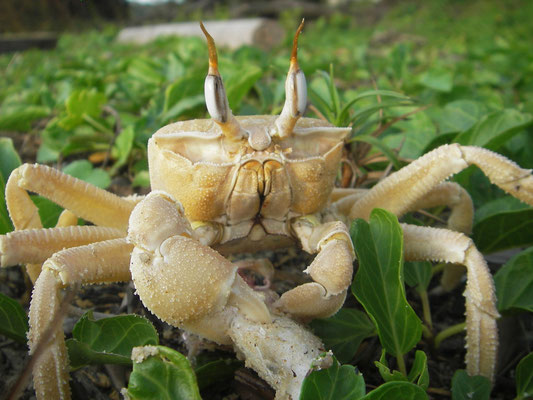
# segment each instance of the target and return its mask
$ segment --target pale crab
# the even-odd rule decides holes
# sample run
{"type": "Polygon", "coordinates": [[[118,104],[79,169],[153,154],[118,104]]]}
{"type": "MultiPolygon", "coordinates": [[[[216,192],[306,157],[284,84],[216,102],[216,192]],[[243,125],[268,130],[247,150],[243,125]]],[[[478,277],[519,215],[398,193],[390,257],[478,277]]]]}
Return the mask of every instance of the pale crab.
{"type": "MultiPolygon", "coordinates": [[[[384,208],[399,216],[414,210],[446,204],[451,210],[447,230],[402,224],[406,260],[433,260],[466,265],[467,372],[493,378],[498,341],[496,323],[498,317],[492,280],[485,261],[466,234],[471,230],[473,209],[469,195],[457,184],[444,181],[450,176],[475,163],[493,183],[524,202],[533,205],[533,179],[531,172],[486,149],[455,144],[439,147],[368,189],[342,189],[333,187],[344,142],[352,129],[334,127],[323,121],[302,117],[307,105],[306,81],[297,61],[297,41],[303,25],[296,30],[286,84],[286,100],[280,116],[233,117],[219,72],[214,41],[202,25],[209,47],[209,70],[205,82],[206,105],[212,119],[184,121],[164,126],[151,137],[148,148],[152,192],[145,197],[122,198],[42,165],[25,164],[13,171],[6,186],[6,202],[16,231],[0,237],[0,259],[2,267],[24,264],[35,285],[31,302],[29,344],[32,353],[60,307],[61,288],[81,284],[132,280],[144,305],[162,320],[220,344],[233,345],[237,353],[277,390],[277,398],[297,398],[302,380],[323,349],[322,343],[297,322],[334,315],[344,302],[352,277],[354,253],[347,225],[354,218],[368,218],[373,208],[384,208]],[[293,246],[318,255],[305,271],[314,280],[287,291],[276,299],[252,289],[238,273],[239,264],[229,262],[223,255],[293,246]],[[43,229],[38,213],[27,192],[38,193],[65,208],[56,228],[43,229]],[[95,226],[77,226],[77,218],[83,218],[95,226]]],[[[46,352],[33,367],[34,385],[39,399],[70,398],[68,361],[62,329],[58,323],[46,352]]],[[[246,265],[268,277],[273,273],[267,263],[252,261],[246,265]]]]}

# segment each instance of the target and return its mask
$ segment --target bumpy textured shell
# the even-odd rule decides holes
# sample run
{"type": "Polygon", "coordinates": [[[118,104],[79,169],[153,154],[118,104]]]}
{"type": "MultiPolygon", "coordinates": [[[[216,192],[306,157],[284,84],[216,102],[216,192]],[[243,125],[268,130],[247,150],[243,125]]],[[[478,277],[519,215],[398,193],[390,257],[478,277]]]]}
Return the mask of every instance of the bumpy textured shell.
{"type": "MultiPolygon", "coordinates": [[[[307,214],[317,212],[325,206],[334,184],[335,175],[342,152],[343,140],[350,129],[332,127],[322,120],[303,118],[298,121],[292,135],[284,139],[273,137],[271,146],[263,151],[254,151],[249,145],[246,139],[237,142],[224,138],[219,126],[210,120],[197,120],[180,122],[166,126],[154,134],[149,142],[150,177],[153,190],[163,190],[176,198],[183,204],[187,217],[194,221],[214,221],[228,215],[229,200],[243,166],[250,161],[265,163],[270,159],[280,163],[285,171],[283,176],[276,177],[272,185],[289,185],[291,199],[288,208],[286,199],[278,206],[277,199],[269,199],[267,194],[264,202],[274,209],[280,206],[284,209],[284,215],[290,213],[307,214]]],[[[242,128],[248,131],[262,129],[270,129],[274,123],[276,116],[237,117],[242,128]]]]}

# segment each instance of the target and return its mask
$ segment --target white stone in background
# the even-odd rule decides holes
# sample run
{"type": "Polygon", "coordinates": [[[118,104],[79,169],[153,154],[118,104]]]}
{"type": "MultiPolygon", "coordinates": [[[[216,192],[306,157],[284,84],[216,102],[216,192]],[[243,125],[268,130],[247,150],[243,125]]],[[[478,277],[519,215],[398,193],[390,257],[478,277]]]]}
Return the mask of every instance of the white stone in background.
{"type": "MultiPolygon", "coordinates": [[[[203,23],[211,35],[214,39],[218,47],[226,46],[232,49],[245,45],[255,45],[265,49],[269,49],[278,44],[284,39],[284,29],[275,21],[263,18],[253,18],[251,19],[237,19],[221,21],[208,21],[203,23]]],[[[173,23],[152,25],[126,28],[120,31],[117,40],[124,43],[131,43],[144,44],[163,36],[196,36],[205,38],[199,26],[199,22],[184,22],[182,23],[173,23]]]]}

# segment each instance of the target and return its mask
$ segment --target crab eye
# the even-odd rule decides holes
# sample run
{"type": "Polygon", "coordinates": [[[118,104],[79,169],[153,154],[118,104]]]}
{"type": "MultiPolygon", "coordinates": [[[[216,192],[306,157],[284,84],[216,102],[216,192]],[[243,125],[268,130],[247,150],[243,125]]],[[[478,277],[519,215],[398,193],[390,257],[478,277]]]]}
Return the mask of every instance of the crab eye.
{"type": "Polygon", "coordinates": [[[221,77],[219,76],[208,74],[205,80],[204,88],[205,98],[207,109],[212,119],[220,123],[226,123],[231,112],[221,77]]]}
{"type": "Polygon", "coordinates": [[[280,137],[285,137],[291,134],[297,121],[304,114],[307,104],[307,86],[305,76],[298,64],[297,57],[297,52],[298,38],[303,28],[304,21],[303,19],[297,30],[293,41],[293,45],[290,62],[290,66],[285,85],[286,98],[284,106],[280,115],[275,122],[276,132],[280,137]]]}
{"type": "Polygon", "coordinates": [[[205,80],[204,90],[206,105],[211,118],[220,126],[224,135],[231,139],[238,140],[244,137],[245,135],[238,122],[233,115],[230,108],[224,86],[218,68],[218,60],[217,53],[214,41],[205,28],[201,21],[200,26],[207,40],[209,55],[209,67],[208,74],[205,80]]]}

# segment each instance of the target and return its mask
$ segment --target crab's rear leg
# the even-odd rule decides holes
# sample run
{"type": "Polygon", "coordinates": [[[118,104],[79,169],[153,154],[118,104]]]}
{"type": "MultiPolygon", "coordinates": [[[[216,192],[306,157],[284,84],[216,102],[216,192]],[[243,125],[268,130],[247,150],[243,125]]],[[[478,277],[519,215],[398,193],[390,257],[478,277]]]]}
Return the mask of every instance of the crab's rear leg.
{"type": "Polygon", "coordinates": [[[464,293],[466,300],[466,328],[467,334],[466,343],[467,353],[466,358],[467,370],[470,375],[482,375],[492,380],[494,375],[498,343],[496,320],[499,316],[496,306],[496,301],[493,282],[490,272],[483,257],[476,248],[471,239],[461,233],[448,230],[402,224],[402,228],[404,232],[404,243],[405,259],[415,261],[427,260],[463,264],[467,270],[467,278],[466,289],[464,293]]]}
{"type": "Polygon", "coordinates": [[[346,225],[341,222],[318,223],[312,216],[298,218],[291,227],[300,241],[304,250],[312,254],[318,253],[314,260],[305,271],[310,275],[314,282],[306,283],[284,293],[274,306],[297,317],[307,320],[315,318],[324,318],[335,314],[340,308],[344,302],[347,290],[351,282],[353,270],[354,250],[346,225]]]}
{"type": "Polygon", "coordinates": [[[350,219],[361,218],[367,219],[374,208],[384,208],[399,216],[412,209],[414,205],[421,201],[436,186],[452,175],[457,173],[471,165],[477,165],[493,183],[508,193],[528,204],[533,205],[533,177],[530,170],[522,169],[513,162],[498,154],[482,148],[471,146],[463,146],[456,144],[442,146],[426,154],[407,166],[396,172],[376,185],[364,196],[354,204],[350,212],[350,219]]]}
{"type": "Polygon", "coordinates": [[[132,246],[123,238],[67,249],[56,253],[44,263],[42,271],[34,286],[30,308],[30,330],[28,335],[29,339],[30,353],[34,353],[38,346],[46,346],[44,352],[34,365],[33,372],[34,385],[38,399],[66,399],[70,398],[68,367],[68,359],[61,322],[54,327],[51,339],[46,343],[41,343],[41,339],[56,315],[59,311],[61,302],[61,288],[76,284],[126,281],[130,279],[129,264],[131,250],[132,246]]]}
{"type": "Polygon", "coordinates": [[[117,228],[126,232],[129,216],[138,200],[122,198],[85,182],[65,174],[55,169],[40,164],[24,164],[13,171],[6,185],[5,195],[7,208],[16,230],[39,228],[43,227],[37,209],[27,192],[35,192],[69,210],[75,215],[97,225],[117,228]]]}

